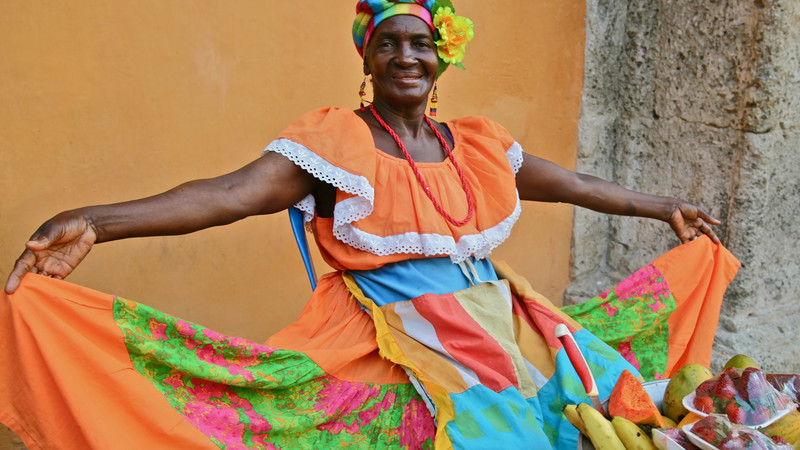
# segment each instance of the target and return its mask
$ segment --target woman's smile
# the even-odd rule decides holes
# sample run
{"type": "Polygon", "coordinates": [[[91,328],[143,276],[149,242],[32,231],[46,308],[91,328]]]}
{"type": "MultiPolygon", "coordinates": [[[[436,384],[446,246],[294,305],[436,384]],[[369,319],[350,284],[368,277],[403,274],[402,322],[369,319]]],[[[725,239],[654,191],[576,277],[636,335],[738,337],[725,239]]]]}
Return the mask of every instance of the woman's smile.
{"type": "Polygon", "coordinates": [[[400,84],[407,85],[413,85],[415,86],[419,84],[424,77],[420,74],[416,74],[400,73],[392,75],[392,79],[396,82],[400,84]]]}

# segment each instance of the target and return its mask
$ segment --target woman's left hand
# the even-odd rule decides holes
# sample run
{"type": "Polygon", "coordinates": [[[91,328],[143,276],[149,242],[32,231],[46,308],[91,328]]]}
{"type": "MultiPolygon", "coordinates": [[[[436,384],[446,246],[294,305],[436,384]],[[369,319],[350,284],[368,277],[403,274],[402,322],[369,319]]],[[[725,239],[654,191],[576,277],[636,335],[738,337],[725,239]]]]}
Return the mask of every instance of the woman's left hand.
{"type": "Polygon", "coordinates": [[[712,217],[699,207],[689,203],[682,202],[677,205],[667,221],[670,226],[682,243],[685,243],[696,238],[702,234],[708,235],[714,243],[720,243],[719,239],[713,230],[710,225],[720,225],[720,221],[712,217]]]}

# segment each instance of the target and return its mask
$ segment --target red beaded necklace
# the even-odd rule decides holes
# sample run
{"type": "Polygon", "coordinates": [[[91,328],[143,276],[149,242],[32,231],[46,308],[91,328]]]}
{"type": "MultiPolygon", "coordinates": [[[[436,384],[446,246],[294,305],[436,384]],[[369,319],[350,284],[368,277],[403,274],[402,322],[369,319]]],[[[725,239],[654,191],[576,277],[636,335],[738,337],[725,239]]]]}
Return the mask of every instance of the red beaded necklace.
{"type": "Polygon", "coordinates": [[[462,226],[469,222],[474,213],[474,201],[469,187],[466,182],[465,178],[462,171],[444,138],[435,127],[428,117],[424,116],[425,121],[434,133],[447,154],[459,176],[462,186],[467,198],[468,210],[466,217],[462,220],[456,220],[448,213],[444,209],[439,202],[434,196],[426,182],[424,180],[415,163],[397,134],[380,116],[371,104],[369,108],[372,114],[381,125],[392,137],[402,152],[409,164],[417,179],[436,209],[447,221],[456,226],[462,226]]]}

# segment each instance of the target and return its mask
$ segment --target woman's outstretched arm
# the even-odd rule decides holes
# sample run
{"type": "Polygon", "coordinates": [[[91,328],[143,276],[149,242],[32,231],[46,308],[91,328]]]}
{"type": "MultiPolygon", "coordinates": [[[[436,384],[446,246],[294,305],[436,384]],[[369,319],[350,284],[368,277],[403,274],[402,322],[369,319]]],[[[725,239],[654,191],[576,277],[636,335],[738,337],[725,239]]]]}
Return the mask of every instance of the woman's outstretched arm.
{"type": "Polygon", "coordinates": [[[57,278],[64,278],[72,272],[96,243],[132,237],[155,236],[184,234],[215,226],[228,224],[249,216],[279,212],[291,206],[313,191],[317,182],[312,176],[283,156],[276,153],[267,154],[236,171],[214,178],[190,181],[161,194],[141,199],[106,205],[90,206],[60,213],[42,224],[25,245],[25,250],[17,260],[4,288],[7,293],[13,293],[25,272],[41,273],[57,278]]]}
{"type": "Polygon", "coordinates": [[[603,213],[651,218],[658,219],[668,223],[681,242],[686,242],[701,234],[707,234],[714,242],[719,243],[719,239],[709,225],[717,225],[721,222],[706,213],[702,208],[680,199],[645,194],[630,190],[590,175],[576,173],[565,169],[551,162],[525,153],[523,164],[517,175],[517,186],[522,200],[569,203],[603,213]]]}

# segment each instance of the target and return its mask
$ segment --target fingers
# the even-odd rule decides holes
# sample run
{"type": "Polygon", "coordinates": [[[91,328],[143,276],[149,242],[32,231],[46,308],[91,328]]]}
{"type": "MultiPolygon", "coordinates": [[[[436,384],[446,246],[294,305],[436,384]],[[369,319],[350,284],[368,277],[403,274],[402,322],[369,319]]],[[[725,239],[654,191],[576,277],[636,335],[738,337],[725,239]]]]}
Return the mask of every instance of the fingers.
{"type": "Polygon", "coordinates": [[[50,240],[45,236],[38,236],[26,242],[25,246],[29,249],[35,251],[42,250],[46,248],[50,245],[50,240]]]}
{"type": "Polygon", "coordinates": [[[720,225],[721,221],[709,215],[704,211],[702,209],[698,209],[698,215],[700,219],[713,225],[720,225]]]}
{"type": "Polygon", "coordinates": [[[713,230],[709,225],[708,223],[704,222],[702,222],[699,228],[699,232],[704,234],[710,237],[712,241],[716,243],[720,243],[719,239],[713,230]]]}
{"type": "Polygon", "coordinates": [[[21,256],[17,260],[8,278],[4,289],[7,294],[12,294],[17,288],[23,276],[28,272],[37,272],[34,265],[35,261],[35,255],[29,250],[25,250],[21,256]]]}
{"type": "MultiPolygon", "coordinates": [[[[689,228],[693,235],[689,240],[693,240],[700,236],[704,234],[708,236],[714,243],[718,244],[721,242],[716,234],[709,224],[704,220],[699,218],[691,222],[691,227],[689,228]]],[[[715,220],[717,219],[709,218],[715,220]]]]}

